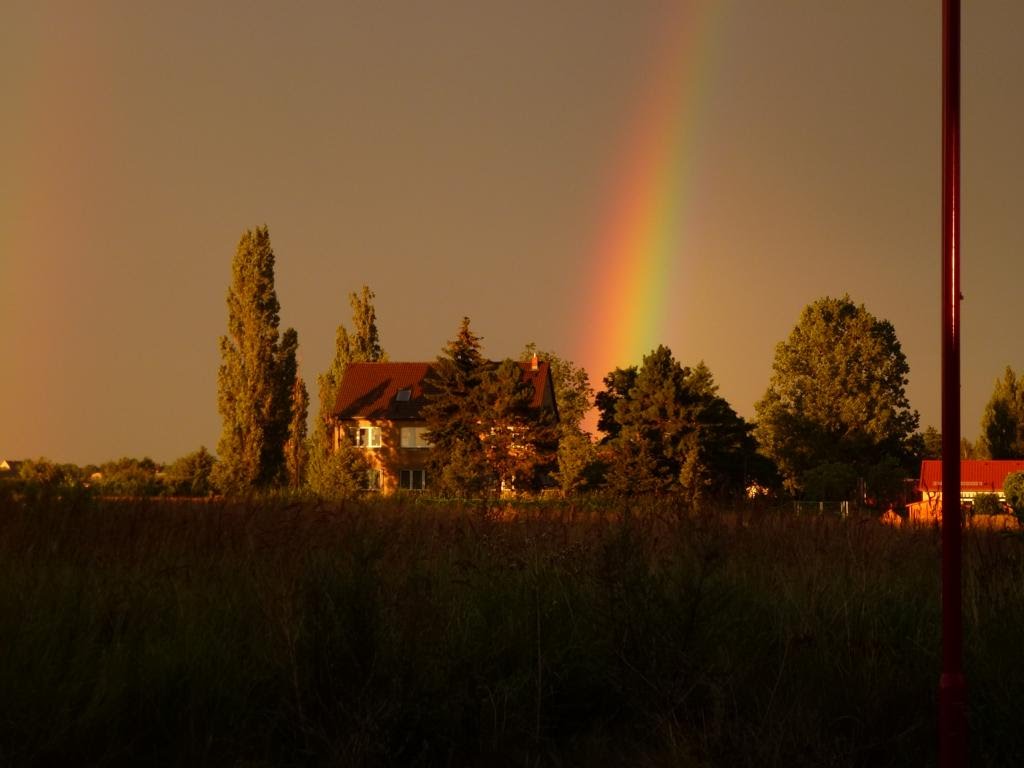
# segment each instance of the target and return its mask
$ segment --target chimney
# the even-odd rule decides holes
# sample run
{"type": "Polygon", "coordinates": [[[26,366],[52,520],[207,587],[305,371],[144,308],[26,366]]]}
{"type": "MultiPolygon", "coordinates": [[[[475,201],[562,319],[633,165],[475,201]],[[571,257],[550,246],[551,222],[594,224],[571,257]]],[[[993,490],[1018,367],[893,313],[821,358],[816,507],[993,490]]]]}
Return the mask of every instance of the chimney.
{"type": "Polygon", "coordinates": [[[531,371],[537,372],[539,367],[538,357],[536,352],[532,355],[531,362],[531,371]]]}

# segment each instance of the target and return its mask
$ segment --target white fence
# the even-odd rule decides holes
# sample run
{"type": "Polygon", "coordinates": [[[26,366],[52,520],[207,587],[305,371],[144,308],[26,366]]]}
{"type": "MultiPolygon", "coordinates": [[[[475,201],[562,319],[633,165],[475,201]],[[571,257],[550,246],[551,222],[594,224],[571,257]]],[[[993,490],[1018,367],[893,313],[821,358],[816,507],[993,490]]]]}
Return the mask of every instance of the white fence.
{"type": "Polygon", "coordinates": [[[794,501],[794,511],[799,515],[804,515],[815,514],[822,515],[827,514],[845,518],[849,516],[849,501],[794,501]]]}

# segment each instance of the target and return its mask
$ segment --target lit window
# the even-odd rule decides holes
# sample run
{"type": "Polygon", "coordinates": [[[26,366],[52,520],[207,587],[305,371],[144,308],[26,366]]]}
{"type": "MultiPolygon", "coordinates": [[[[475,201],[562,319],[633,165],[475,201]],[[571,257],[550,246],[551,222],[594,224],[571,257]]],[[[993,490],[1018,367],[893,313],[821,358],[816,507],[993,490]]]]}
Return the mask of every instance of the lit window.
{"type": "Polygon", "coordinates": [[[425,470],[421,469],[402,469],[400,472],[400,480],[399,487],[403,490],[421,490],[425,489],[425,470]]]}
{"type": "Polygon", "coordinates": [[[378,427],[359,427],[355,433],[355,443],[357,447],[368,448],[381,448],[381,429],[378,427]]]}
{"type": "Polygon", "coordinates": [[[369,469],[366,471],[365,484],[363,489],[369,491],[379,491],[381,487],[381,474],[380,470],[374,469],[369,469]]]}
{"type": "Polygon", "coordinates": [[[428,429],[425,427],[402,427],[401,430],[400,444],[402,448],[430,448],[430,443],[426,436],[428,429]]]}

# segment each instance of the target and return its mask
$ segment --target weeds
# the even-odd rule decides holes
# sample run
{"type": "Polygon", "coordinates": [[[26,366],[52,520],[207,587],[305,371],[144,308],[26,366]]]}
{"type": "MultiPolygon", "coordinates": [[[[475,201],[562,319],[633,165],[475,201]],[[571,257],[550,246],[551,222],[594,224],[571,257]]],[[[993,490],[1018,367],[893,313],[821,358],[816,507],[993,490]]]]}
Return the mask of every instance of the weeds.
{"type": "MultiPolygon", "coordinates": [[[[38,499],[3,511],[0,528],[0,763],[12,765],[517,765],[870,766],[935,764],[935,694],[939,671],[939,548],[934,530],[890,530],[870,520],[834,520],[766,512],[700,514],[652,500],[500,506],[425,502],[410,497],[333,507],[283,498],[249,503],[75,502],[38,499]]],[[[1024,555],[1019,535],[972,531],[965,555],[965,610],[973,753],[980,764],[1011,764],[1024,750],[1015,707],[1024,692],[1024,555]]]]}

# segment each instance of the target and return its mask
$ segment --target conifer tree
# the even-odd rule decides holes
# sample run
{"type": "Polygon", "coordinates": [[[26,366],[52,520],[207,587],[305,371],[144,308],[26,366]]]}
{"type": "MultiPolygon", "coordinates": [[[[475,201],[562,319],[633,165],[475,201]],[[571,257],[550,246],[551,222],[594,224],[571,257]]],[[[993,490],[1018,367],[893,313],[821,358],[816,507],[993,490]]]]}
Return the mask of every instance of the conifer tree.
{"type": "Polygon", "coordinates": [[[660,346],[645,357],[640,368],[616,369],[604,379],[609,389],[597,396],[602,415],[600,425],[608,434],[611,462],[607,476],[609,488],[618,493],[676,493],[692,503],[699,503],[707,498],[740,491],[746,478],[747,465],[755,451],[750,427],[718,393],[710,371],[703,361],[692,369],[677,362],[668,347],[660,346]]]}
{"type": "Polygon", "coordinates": [[[379,339],[374,303],[375,293],[365,284],[359,293],[350,293],[349,300],[352,311],[352,335],[342,323],[336,328],[335,351],[329,368],[317,378],[319,406],[308,448],[307,482],[315,492],[325,496],[336,497],[340,494],[347,494],[353,485],[349,480],[339,481],[338,472],[361,471],[356,456],[345,456],[339,459],[337,453],[348,453],[344,440],[336,453],[334,449],[333,427],[334,423],[333,413],[339,387],[347,365],[351,362],[380,362],[388,359],[379,339]]]}
{"type": "Polygon", "coordinates": [[[996,380],[992,394],[983,413],[981,424],[980,449],[991,459],[1010,459],[1024,457],[1024,381],[1018,379],[1012,367],[1007,366],[1002,378],[996,380]]]}
{"type": "Polygon", "coordinates": [[[473,495],[495,489],[497,479],[484,458],[479,423],[480,401],[473,398],[482,380],[486,364],[482,353],[481,338],[471,331],[469,317],[463,317],[456,337],[447,343],[432,368],[432,373],[426,384],[426,404],[421,412],[428,425],[428,435],[432,448],[428,469],[432,488],[444,494],[460,496],[473,495]]]}
{"type": "Polygon", "coordinates": [[[227,295],[228,333],[220,339],[221,363],[218,374],[218,408],[222,418],[222,433],[218,443],[218,460],[213,481],[222,492],[233,494],[268,486],[282,479],[284,439],[291,414],[289,373],[294,379],[297,336],[290,328],[285,334],[286,343],[282,346],[278,331],[280,308],[274,284],[275,258],[266,226],[244,232],[239,242],[232,264],[232,279],[227,295]]]}
{"type": "Polygon", "coordinates": [[[557,467],[558,426],[552,413],[533,407],[534,384],[523,379],[521,364],[509,359],[496,365],[488,364],[482,374],[480,383],[470,399],[476,412],[475,424],[489,476],[497,480],[498,486],[509,491],[524,492],[539,491],[543,477],[557,467]]]}

